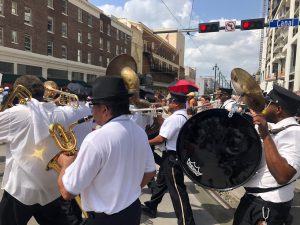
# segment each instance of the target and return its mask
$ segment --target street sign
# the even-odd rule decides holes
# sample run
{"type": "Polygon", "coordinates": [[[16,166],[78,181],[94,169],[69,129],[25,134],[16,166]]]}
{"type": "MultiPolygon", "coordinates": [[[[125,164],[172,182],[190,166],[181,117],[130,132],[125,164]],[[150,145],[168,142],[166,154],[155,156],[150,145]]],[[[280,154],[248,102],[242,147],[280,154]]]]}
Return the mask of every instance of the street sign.
{"type": "Polygon", "coordinates": [[[288,27],[289,26],[298,26],[299,24],[299,19],[293,18],[291,19],[287,19],[277,20],[273,20],[269,22],[269,27],[272,28],[288,27]]]}
{"type": "Polygon", "coordinates": [[[225,21],[225,31],[227,32],[231,32],[235,31],[236,21],[225,21]]]}

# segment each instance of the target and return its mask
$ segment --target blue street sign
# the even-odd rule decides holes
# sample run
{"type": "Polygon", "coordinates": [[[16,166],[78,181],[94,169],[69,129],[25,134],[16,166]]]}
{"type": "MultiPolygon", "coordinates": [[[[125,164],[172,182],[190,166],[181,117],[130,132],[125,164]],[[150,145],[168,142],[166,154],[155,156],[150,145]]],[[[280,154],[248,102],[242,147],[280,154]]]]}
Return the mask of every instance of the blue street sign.
{"type": "Polygon", "coordinates": [[[299,24],[299,19],[294,18],[292,19],[287,19],[277,20],[273,20],[269,22],[269,27],[272,28],[288,27],[289,26],[298,26],[299,24]]]}

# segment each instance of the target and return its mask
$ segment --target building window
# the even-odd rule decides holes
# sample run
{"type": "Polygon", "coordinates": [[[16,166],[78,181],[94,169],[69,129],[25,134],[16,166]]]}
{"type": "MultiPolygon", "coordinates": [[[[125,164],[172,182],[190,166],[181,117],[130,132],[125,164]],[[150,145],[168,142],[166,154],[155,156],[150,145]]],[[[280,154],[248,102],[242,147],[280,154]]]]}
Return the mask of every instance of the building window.
{"type": "Polygon", "coordinates": [[[90,14],[88,14],[88,26],[91,27],[92,27],[92,15],[90,14]]]}
{"type": "Polygon", "coordinates": [[[67,37],[67,24],[66,23],[62,23],[62,37],[67,37]]]}
{"type": "Polygon", "coordinates": [[[12,14],[17,15],[17,2],[16,1],[12,1],[12,5],[11,12],[12,14]]]}
{"type": "Polygon", "coordinates": [[[103,38],[100,37],[99,42],[100,49],[103,49],[103,38]]]}
{"type": "Polygon", "coordinates": [[[53,0],[48,0],[47,5],[48,7],[53,9],[53,0]]]}
{"type": "Polygon", "coordinates": [[[103,32],[103,22],[104,21],[100,20],[100,32],[103,32]]]}
{"type": "Polygon", "coordinates": [[[53,56],[53,42],[52,41],[48,41],[47,48],[47,55],[49,56],[53,56]]]}
{"type": "Polygon", "coordinates": [[[78,8],[78,22],[83,22],[82,11],[82,9],[78,8]]]}
{"type": "Polygon", "coordinates": [[[88,33],[88,45],[91,46],[92,44],[92,37],[91,33],[88,33]]]}
{"type": "Polygon", "coordinates": [[[12,31],[11,34],[11,42],[17,44],[18,43],[17,32],[18,31],[12,31]]]}
{"type": "Polygon", "coordinates": [[[116,39],[119,40],[119,37],[120,33],[118,29],[116,29],[116,39]]]}
{"type": "Polygon", "coordinates": [[[53,18],[52,17],[48,17],[48,27],[47,28],[48,32],[52,32],[53,34],[53,18]]]}
{"type": "Polygon", "coordinates": [[[4,28],[0,27],[0,46],[3,46],[3,29],[4,28]]]}
{"type": "Polygon", "coordinates": [[[68,4],[67,0],[62,0],[61,4],[62,2],[62,13],[67,15],[68,13],[68,4]]]}
{"type": "Polygon", "coordinates": [[[125,34],[124,35],[124,41],[126,45],[128,41],[127,39],[131,38],[125,34]]]}
{"type": "Polygon", "coordinates": [[[84,79],[84,74],[79,72],[72,72],[72,80],[83,81],[84,79]]]}
{"type": "Polygon", "coordinates": [[[32,45],[32,40],[30,35],[26,34],[24,36],[24,45],[25,51],[32,51],[31,47],[32,45]]]}
{"type": "Polygon", "coordinates": [[[78,34],[78,43],[82,43],[82,33],[79,29],[78,34]]]}
{"type": "Polygon", "coordinates": [[[0,15],[3,15],[3,1],[5,0],[0,0],[0,15]]]}
{"type": "Polygon", "coordinates": [[[62,57],[63,59],[67,59],[67,47],[64,45],[62,45],[62,57]]]}
{"type": "Polygon", "coordinates": [[[25,24],[27,24],[31,25],[32,23],[32,19],[31,8],[27,7],[25,7],[24,10],[24,20],[25,24]]]}
{"type": "Polygon", "coordinates": [[[110,58],[107,58],[106,67],[108,66],[110,62],[110,58]]]}
{"type": "Polygon", "coordinates": [[[107,52],[110,52],[110,41],[107,41],[107,52]]]}
{"type": "Polygon", "coordinates": [[[92,54],[90,53],[88,53],[88,62],[86,63],[91,64],[92,60],[92,54]]]}
{"type": "Polygon", "coordinates": [[[82,56],[81,50],[78,49],[77,52],[77,61],[80,62],[81,62],[82,56]]]}
{"type": "Polygon", "coordinates": [[[127,50],[128,49],[124,48],[124,53],[127,54],[127,50]]]}
{"type": "Polygon", "coordinates": [[[120,46],[116,45],[116,55],[119,55],[119,47],[120,46]]]}
{"type": "Polygon", "coordinates": [[[100,66],[103,66],[103,57],[101,56],[99,56],[99,62],[100,66]]]}
{"type": "Polygon", "coordinates": [[[111,27],[108,23],[107,28],[107,34],[110,35],[111,35],[111,27]]]}

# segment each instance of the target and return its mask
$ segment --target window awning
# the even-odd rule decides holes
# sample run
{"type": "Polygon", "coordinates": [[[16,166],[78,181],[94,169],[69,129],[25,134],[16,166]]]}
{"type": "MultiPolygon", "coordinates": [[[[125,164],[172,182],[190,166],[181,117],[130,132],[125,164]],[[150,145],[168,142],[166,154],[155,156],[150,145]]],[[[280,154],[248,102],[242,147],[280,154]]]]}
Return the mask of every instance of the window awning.
{"type": "MultiPolygon", "coordinates": [[[[2,80],[2,84],[6,83],[9,84],[13,84],[17,78],[18,78],[23,75],[19,75],[13,74],[3,73],[2,80]]],[[[38,76],[37,77],[43,82],[47,80],[43,78],[44,77],[38,76]]]]}
{"type": "Polygon", "coordinates": [[[73,80],[70,82],[77,83],[78,83],[85,87],[91,87],[91,85],[90,85],[84,81],[80,80],[73,80]]]}
{"type": "Polygon", "coordinates": [[[53,78],[49,78],[46,80],[50,80],[53,81],[60,87],[65,87],[72,81],[64,79],[53,78]]]}

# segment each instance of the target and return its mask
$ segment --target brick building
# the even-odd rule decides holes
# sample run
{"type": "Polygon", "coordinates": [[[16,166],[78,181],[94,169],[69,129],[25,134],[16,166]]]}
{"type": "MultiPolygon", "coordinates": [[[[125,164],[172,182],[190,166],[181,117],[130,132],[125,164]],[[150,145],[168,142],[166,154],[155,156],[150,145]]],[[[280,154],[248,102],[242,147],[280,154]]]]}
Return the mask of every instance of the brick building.
{"type": "Polygon", "coordinates": [[[81,0],[0,0],[0,72],[4,74],[3,80],[7,82],[12,81],[19,75],[28,74],[36,75],[45,79],[49,79],[54,80],[63,85],[67,83],[71,80],[76,80],[84,82],[91,83],[95,80],[97,76],[105,75],[106,66],[112,58],[119,54],[124,53],[131,52],[131,44],[130,40],[132,33],[130,29],[118,21],[107,16],[98,8],[87,1],[81,0]]]}

